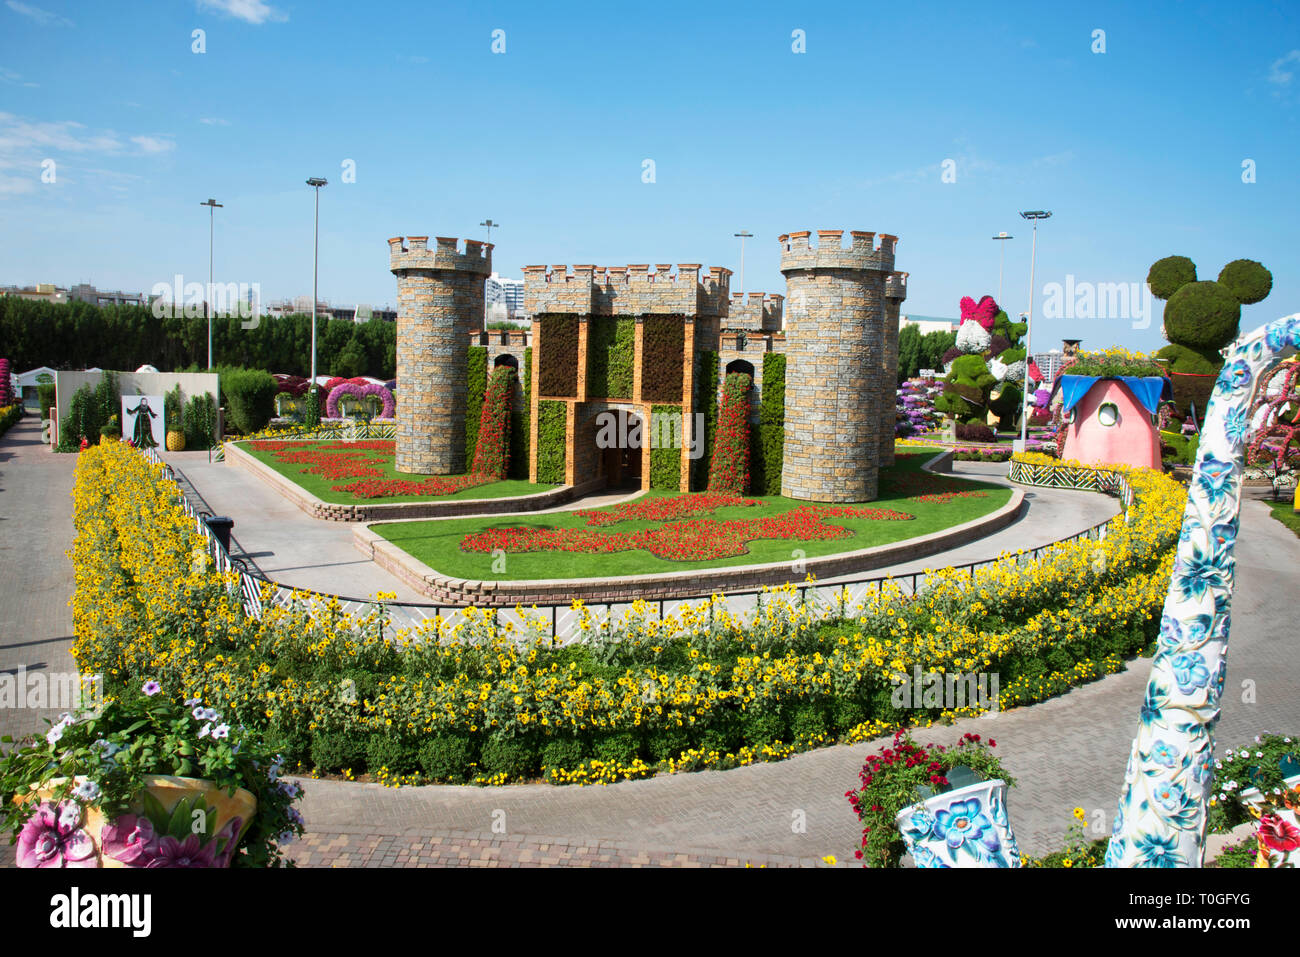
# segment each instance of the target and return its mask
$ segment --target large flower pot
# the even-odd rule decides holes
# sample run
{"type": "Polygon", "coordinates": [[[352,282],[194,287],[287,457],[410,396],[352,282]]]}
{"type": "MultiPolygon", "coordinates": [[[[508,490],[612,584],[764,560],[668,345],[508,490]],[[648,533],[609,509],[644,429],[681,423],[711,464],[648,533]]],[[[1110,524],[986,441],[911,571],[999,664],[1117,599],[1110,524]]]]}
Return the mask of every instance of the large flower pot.
{"type": "Polygon", "coordinates": [[[945,792],[903,809],[896,817],[896,825],[917,867],[962,868],[966,867],[1011,868],[1020,866],[1020,854],[1006,814],[1006,783],[999,778],[945,792]]]}
{"type": "Polygon", "coordinates": [[[237,789],[233,795],[204,779],[146,774],[145,787],[128,812],[109,822],[98,807],[82,808],[78,814],[71,799],[56,806],[51,800],[61,780],[34,791],[26,800],[39,800],[42,804],[24,826],[18,840],[17,862],[19,867],[199,867],[227,867],[257,808],[256,796],[244,789],[237,789]]]}
{"type": "Polygon", "coordinates": [[[1256,834],[1258,851],[1256,867],[1296,867],[1300,865],[1300,775],[1285,778],[1286,794],[1275,796],[1271,806],[1266,806],[1262,795],[1256,787],[1243,791],[1240,796],[1247,809],[1259,822],[1256,834]]]}

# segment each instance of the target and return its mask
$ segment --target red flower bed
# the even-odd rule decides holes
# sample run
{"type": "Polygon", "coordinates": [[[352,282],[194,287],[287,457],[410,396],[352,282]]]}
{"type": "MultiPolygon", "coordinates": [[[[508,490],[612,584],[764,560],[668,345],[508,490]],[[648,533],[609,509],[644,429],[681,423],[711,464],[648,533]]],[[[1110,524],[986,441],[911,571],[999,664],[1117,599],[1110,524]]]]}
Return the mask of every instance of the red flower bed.
{"type": "Polygon", "coordinates": [[[626,533],[598,531],[591,529],[494,528],[464,537],[461,550],[490,553],[498,549],[511,553],[554,551],[606,553],[644,549],[661,558],[678,561],[698,561],[738,556],[747,553],[747,542],[762,539],[826,540],[846,537],[851,533],[845,527],[823,522],[825,518],[844,516],[874,520],[912,520],[914,516],[892,510],[849,506],[802,506],[780,515],[748,520],[717,521],[708,519],[668,523],[658,528],[626,533]]]}
{"type": "Polygon", "coordinates": [[[430,477],[419,480],[388,479],[380,480],[368,479],[344,485],[333,486],[333,490],[351,492],[355,497],[367,499],[397,496],[424,496],[431,497],[451,494],[465,489],[498,481],[496,476],[478,474],[460,476],[430,477]]]}
{"type": "Polygon", "coordinates": [[[710,493],[693,494],[621,503],[614,506],[609,511],[577,510],[574,514],[587,519],[588,526],[606,526],[629,520],[668,521],[714,511],[719,508],[730,506],[751,506],[762,505],[761,501],[728,494],[710,493]]]}
{"type": "Polygon", "coordinates": [[[462,476],[432,477],[417,479],[385,479],[383,467],[391,465],[395,456],[395,440],[337,441],[322,442],[300,441],[257,441],[249,444],[253,450],[273,453],[278,463],[307,466],[300,472],[318,475],[331,480],[352,478],[360,481],[332,486],[333,491],[351,492],[357,498],[368,499],[398,496],[441,496],[499,480],[498,476],[479,473],[462,476]]]}

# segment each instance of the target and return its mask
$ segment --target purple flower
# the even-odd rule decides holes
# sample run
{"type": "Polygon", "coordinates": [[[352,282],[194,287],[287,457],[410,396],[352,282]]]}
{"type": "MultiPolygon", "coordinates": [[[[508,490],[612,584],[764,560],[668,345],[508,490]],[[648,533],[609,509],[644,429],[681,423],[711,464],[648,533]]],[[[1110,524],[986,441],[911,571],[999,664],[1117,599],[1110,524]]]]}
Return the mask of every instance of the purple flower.
{"type": "Polygon", "coordinates": [[[151,680],[145,682],[142,688],[144,694],[151,697],[157,694],[161,691],[161,685],[156,681],[151,680]]]}
{"type": "Polygon", "coordinates": [[[158,840],[152,823],[148,818],[127,813],[122,815],[104,826],[101,832],[101,841],[104,852],[110,857],[129,866],[148,866],[158,854],[158,840]]]}
{"type": "Polygon", "coordinates": [[[152,868],[210,868],[216,866],[214,855],[215,849],[215,840],[204,845],[197,834],[190,834],[182,841],[170,836],[163,837],[159,843],[156,857],[145,866],[152,868]]]}
{"type": "Polygon", "coordinates": [[[17,860],[19,867],[32,868],[66,867],[91,868],[99,866],[93,841],[79,824],[74,827],[64,823],[63,812],[66,808],[66,802],[57,809],[47,801],[42,803],[23,827],[18,837],[17,860]]]}

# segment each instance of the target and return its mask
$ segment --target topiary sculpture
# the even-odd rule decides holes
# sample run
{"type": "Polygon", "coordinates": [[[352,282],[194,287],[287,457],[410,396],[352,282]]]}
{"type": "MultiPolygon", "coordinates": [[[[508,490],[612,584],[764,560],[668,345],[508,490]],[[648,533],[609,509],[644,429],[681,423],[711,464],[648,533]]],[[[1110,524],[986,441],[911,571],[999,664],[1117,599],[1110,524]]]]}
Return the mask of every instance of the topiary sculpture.
{"type": "Polygon", "coordinates": [[[1147,283],[1153,295],[1166,301],[1164,312],[1164,334],[1171,344],[1156,352],[1157,357],[1166,361],[1174,383],[1174,400],[1182,415],[1188,415],[1193,404],[1204,410],[1214,383],[1214,378],[1223,363],[1220,351],[1239,337],[1240,306],[1259,302],[1271,292],[1272,274],[1256,260],[1237,259],[1223,267],[1216,281],[1198,281],[1195,264],[1185,256],[1170,256],[1157,261],[1149,270],[1147,283]]]}

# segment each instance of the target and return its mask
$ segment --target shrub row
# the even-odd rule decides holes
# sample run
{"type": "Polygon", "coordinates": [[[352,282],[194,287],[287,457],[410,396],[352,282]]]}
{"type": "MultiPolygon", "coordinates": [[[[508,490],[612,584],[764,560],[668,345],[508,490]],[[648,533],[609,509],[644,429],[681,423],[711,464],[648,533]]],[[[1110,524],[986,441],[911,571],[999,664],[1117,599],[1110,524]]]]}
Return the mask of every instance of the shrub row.
{"type": "Polygon", "coordinates": [[[646,316],[643,320],[642,396],[644,401],[677,402],[682,401],[683,379],[684,322],[680,317],[664,316],[646,316]]]}
{"type": "Polygon", "coordinates": [[[577,388],[578,342],[578,317],[570,315],[545,315],[538,321],[540,333],[540,369],[538,387],[540,396],[575,397],[577,388]]]}
{"type": "Polygon", "coordinates": [[[621,621],[605,627],[580,608],[580,641],[556,647],[536,620],[524,630],[497,628],[493,614],[468,610],[464,622],[428,621],[414,634],[388,632],[376,612],[359,617],[266,602],[259,621],[246,617],[236,581],[205,568],[193,523],[175,504],[176,489],[130,447],[110,442],[79,457],[75,498],[75,653],[81,669],[105,674],[106,691],[153,677],[209,702],[241,723],[261,730],[292,756],[326,771],[366,768],[378,776],[422,773],[438,780],[502,781],[544,774],[556,782],[604,780],[784,754],[836,738],[874,737],[887,724],[940,718],[939,707],[899,708],[894,683],[921,671],[998,674],[1002,708],[1034,701],[1114,669],[1153,640],[1167,587],[1185,491],[1154,471],[1125,470],[1135,495],[1128,522],[1115,522],[1105,540],[1063,543],[1036,561],[1012,558],[969,574],[941,570],[915,599],[891,585],[849,609],[798,600],[793,586],[764,598],[756,618],[736,617],[718,600],[683,606],[662,623],[645,607],[633,607],[621,621]]]}
{"type": "Polygon", "coordinates": [[[631,317],[611,318],[593,318],[588,321],[588,349],[587,394],[593,397],[606,398],[631,398],[633,393],[635,329],[635,322],[631,317]]]}
{"type": "MultiPolygon", "coordinates": [[[[651,460],[651,488],[669,491],[680,491],[681,475],[681,449],[668,446],[656,447],[648,449],[651,460]]],[[[658,405],[651,408],[652,422],[659,416],[677,415],[681,413],[680,406],[658,405]]]]}
{"type": "Polygon", "coordinates": [[[473,458],[476,448],[484,397],[487,389],[488,374],[487,363],[487,348],[480,346],[472,346],[468,348],[466,370],[466,395],[465,444],[467,463],[473,458]]]}

